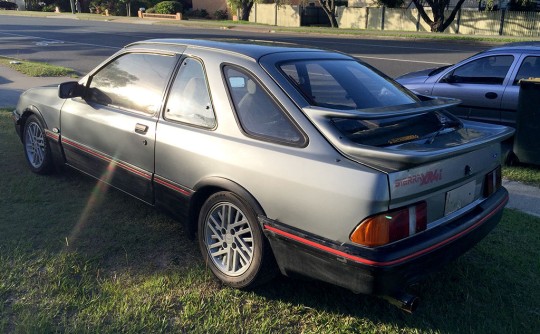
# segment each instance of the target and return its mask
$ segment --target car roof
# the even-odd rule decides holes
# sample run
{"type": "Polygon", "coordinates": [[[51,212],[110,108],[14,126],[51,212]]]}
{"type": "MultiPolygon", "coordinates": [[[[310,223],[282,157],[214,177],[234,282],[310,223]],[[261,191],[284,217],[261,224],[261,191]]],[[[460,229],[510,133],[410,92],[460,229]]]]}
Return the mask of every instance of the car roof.
{"type": "Polygon", "coordinates": [[[529,41],[527,42],[519,42],[511,43],[500,46],[494,47],[486,51],[487,52],[498,51],[540,51],[540,42],[529,41]]]}
{"type": "MultiPolygon", "coordinates": [[[[246,57],[246,56],[254,59],[258,59],[263,56],[270,54],[289,52],[313,52],[328,53],[328,51],[317,49],[300,47],[296,45],[282,42],[278,42],[255,40],[229,39],[217,41],[215,40],[176,39],[151,39],[133,43],[126,46],[126,48],[156,48],[158,45],[160,49],[164,48],[173,52],[181,52],[183,47],[193,47],[211,49],[233,53],[246,57]]],[[[334,51],[330,53],[336,54],[334,51]]]]}

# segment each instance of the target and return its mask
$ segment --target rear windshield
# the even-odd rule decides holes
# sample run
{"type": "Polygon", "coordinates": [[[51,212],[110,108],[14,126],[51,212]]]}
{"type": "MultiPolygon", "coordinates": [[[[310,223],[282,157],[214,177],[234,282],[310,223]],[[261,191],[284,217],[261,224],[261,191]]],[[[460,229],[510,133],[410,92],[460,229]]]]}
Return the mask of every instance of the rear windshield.
{"type": "Polygon", "coordinates": [[[311,105],[334,109],[363,109],[394,106],[413,103],[418,101],[416,97],[373,68],[353,60],[303,60],[280,63],[279,67],[282,72],[306,98],[311,105]]]}
{"type": "MultiPolygon", "coordinates": [[[[321,107],[340,110],[360,110],[375,114],[383,108],[408,105],[407,108],[418,106],[421,102],[416,96],[373,68],[353,60],[302,60],[282,63],[278,65],[281,71],[306,98],[311,105],[321,107]]],[[[440,134],[452,131],[462,126],[460,120],[442,110],[411,115],[363,119],[357,119],[349,117],[340,118],[336,117],[332,118],[332,123],[345,137],[358,144],[381,147],[390,146],[423,139],[427,142],[432,141],[440,134]]]]}

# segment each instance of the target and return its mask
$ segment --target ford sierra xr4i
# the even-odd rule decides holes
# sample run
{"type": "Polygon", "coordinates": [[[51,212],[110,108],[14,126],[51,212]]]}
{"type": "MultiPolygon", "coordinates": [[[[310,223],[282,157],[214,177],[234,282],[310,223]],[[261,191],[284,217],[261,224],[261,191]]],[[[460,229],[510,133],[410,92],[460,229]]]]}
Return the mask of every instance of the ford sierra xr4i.
{"type": "Polygon", "coordinates": [[[327,51],[261,43],[167,39],[136,42],[121,49],[78,82],[65,82],[57,87],[34,88],[23,93],[13,114],[30,170],[41,175],[65,165],[99,179],[151,205],[166,210],[184,222],[188,233],[197,237],[204,260],[217,278],[230,287],[247,288],[269,281],[278,271],[285,275],[299,274],[341,286],[354,292],[382,296],[411,312],[417,306],[417,298],[405,292],[408,286],[470,249],[493,229],[500,219],[509,194],[501,185],[500,143],[514,133],[511,128],[459,119],[446,111],[460,101],[415,95],[370,66],[347,55],[327,51]]]}

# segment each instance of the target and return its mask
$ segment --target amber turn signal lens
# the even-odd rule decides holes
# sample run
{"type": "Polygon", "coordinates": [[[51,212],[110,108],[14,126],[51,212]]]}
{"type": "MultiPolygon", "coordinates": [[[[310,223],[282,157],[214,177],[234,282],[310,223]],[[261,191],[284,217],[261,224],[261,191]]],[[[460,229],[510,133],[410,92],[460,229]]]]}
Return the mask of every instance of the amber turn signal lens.
{"type": "Polygon", "coordinates": [[[376,215],[365,219],[353,232],[349,238],[352,242],[369,247],[374,247],[379,246],[408,237],[426,229],[427,225],[427,206],[425,202],[421,203],[376,215]]]}

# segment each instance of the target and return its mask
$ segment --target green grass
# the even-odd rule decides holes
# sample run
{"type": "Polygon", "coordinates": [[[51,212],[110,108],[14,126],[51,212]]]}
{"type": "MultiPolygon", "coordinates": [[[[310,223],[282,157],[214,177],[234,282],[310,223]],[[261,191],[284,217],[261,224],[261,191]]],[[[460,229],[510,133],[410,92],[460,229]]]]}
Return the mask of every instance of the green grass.
{"type": "Polygon", "coordinates": [[[352,294],[345,290],[319,282],[280,278],[249,293],[223,287],[215,281],[202,263],[196,243],[186,238],[179,223],[130,197],[112,189],[97,188],[94,180],[72,171],[49,176],[34,175],[26,168],[22,146],[15,134],[8,108],[0,111],[0,283],[0,333],[155,333],[159,332],[194,333],[537,333],[540,328],[540,219],[507,209],[500,225],[476,247],[413,290],[423,299],[415,315],[408,315],[378,298],[352,294]]]}
{"type": "Polygon", "coordinates": [[[72,69],[40,62],[36,62],[28,61],[17,59],[10,58],[0,57],[0,66],[6,66],[18,71],[26,75],[34,77],[49,77],[66,76],[75,77],[77,76],[76,72],[72,69]]]}
{"type": "Polygon", "coordinates": [[[510,180],[517,181],[540,187],[540,168],[537,166],[530,166],[508,167],[508,166],[503,168],[503,176],[510,180]]]}

